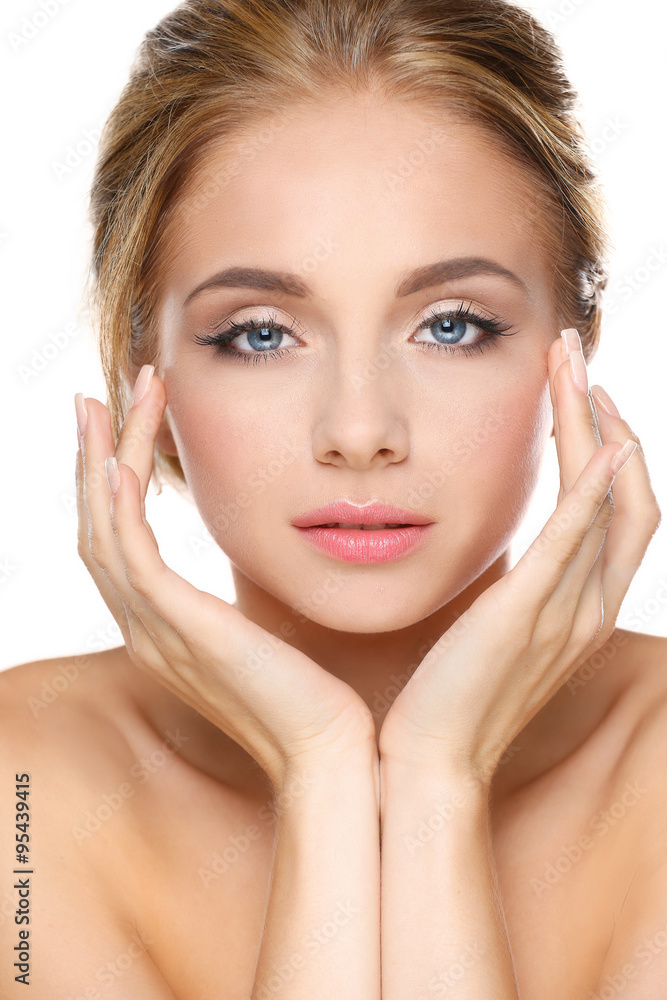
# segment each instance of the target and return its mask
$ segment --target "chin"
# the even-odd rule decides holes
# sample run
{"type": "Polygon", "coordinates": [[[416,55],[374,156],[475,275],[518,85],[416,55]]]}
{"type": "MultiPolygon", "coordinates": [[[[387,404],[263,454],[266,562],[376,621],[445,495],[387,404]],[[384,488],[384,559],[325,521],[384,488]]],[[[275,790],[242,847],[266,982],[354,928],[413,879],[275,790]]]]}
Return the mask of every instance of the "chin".
{"type": "Polygon", "coordinates": [[[293,610],[295,625],[306,618],[315,624],[335,631],[369,635],[390,632],[409,628],[437,613],[463,590],[468,580],[439,578],[427,570],[418,574],[418,578],[371,582],[370,577],[359,578],[353,583],[349,580],[324,598],[321,591],[317,594],[305,588],[291,586],[285,596],[279,592],[275,595],[293,610]],[[433,592],[424,587],[424,579],[434,580],[433,592]]]}
{"type": "MultiPolygon", "coordinates": [[[[420,615],[415,609],[405,605],[399,612],[370,606],[366,609],[360,608],[358,602],[355,607],[329,607],[309,612],[307,616],[310,621],[322,627],[340,632],[360,634],[375,634],[394,631],[410,627],[428,615],[420,615]]],[[[297,617],[302,617],[297,611],[297,617]]]]}

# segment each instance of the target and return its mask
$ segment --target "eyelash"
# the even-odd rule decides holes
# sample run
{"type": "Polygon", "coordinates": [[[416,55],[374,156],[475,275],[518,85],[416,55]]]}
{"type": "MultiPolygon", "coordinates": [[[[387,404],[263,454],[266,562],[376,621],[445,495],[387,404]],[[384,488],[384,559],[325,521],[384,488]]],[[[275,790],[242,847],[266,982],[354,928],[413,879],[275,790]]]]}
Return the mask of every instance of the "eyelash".
{"type": "MultiPolygon", "coordinates": [[[[260,329],[273,329],[290,336],[295,337],[296,321],[289,327],[276,321],[275,316],[267,316],[259,320],[250,319],[238,324],[232,320],[226,330],[215,334],[199,335],[194,338],[198,344],[215,346],[219,354],[246,364],[257,364],[263,360],[276,359],[284,354],[293,352],[294,348],[280,348],[269,351],[239,351],[226,346],[244,333],[260,329]]],[[[464,353],[468,357],[473,350],[483,352],[487,347],[497,346],[499,337],[511,336],[520,331],[508,332],[510,324],[504,324],[497,318],[489,319],[478,314],[470,303],[464,308],[463,300],[455,310],[437,310],[428,315],[416,332],[419,332],[443,320],[454,319],[465,319],[486,332],[487,336],[474,344],[462,346],[420,342],[420,346],[442,350],[452,354],[464,353]]]]}

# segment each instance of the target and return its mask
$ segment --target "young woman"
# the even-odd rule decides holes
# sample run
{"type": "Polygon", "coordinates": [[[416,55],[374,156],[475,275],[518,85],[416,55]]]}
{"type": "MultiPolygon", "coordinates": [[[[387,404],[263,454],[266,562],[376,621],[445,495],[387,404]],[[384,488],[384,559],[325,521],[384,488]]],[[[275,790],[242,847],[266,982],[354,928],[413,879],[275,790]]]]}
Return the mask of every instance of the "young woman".
{"type": "Polygon", "coordinates": [[[4,772],[17,775],[16,811],[3,800],[5,857],[16,848],[16,880],[3,911],[2,995],[56,998],[416,1000],[433,996],[503,1000],[551,997],[656,1000],[667,971],[664,757],[667,709],[666,640],[615,628],[619,607],[661,518],[637,435],[601,386],[589,387],[586,366],[598,343],[607,245],[602,204],[555,40],[525,12],[501,1],[189,0],[148,33],[132,75],[105,127],[92,192],[95,298],[109,404],[77,394],[79,551],[122,631],[125,645],[94,655],[44,715],[34,715],[29,700],[55,669],[53,659],[2,673],[4,772]],[[163,564],[143,507],[153,469],[192,496],[211,535],[231,560],[237,594],[234,606],[193,587],[163,564]],[[510,570],[509,547],[535,486],[545,445],[554,433],[561,490],[539,536],[510,570]]]}

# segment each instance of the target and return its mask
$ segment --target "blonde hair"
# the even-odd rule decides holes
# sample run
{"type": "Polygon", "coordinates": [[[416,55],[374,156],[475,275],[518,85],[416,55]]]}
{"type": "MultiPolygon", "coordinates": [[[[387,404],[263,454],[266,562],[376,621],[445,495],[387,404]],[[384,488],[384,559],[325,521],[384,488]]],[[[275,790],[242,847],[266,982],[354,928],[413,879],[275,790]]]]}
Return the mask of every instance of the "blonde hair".
{"type": "MultiPolygon", "coordinates": [[[[578,99],[564,72],[560,51],[551,33],[524,10],[502,0],[186,0],[144,37],[127,83],[103,128],[90,199],[90,217],[94,228],[90,294],[115,438],[131,403],[131,387],[143,362],[156,363],[159,341],[155,314],[165,262],[169,260],[170,224],[177,216],[180,197],[211,146],[236,142],[298,103],[324,101],[330,94],[381,88],[384,98],[419,102],[435,109],[448,110],[490,132],[497,143],[529,171],[543,193],[545,213],[552,234],[553,292],[560,326],[576,326],[588,360],[597,350],[608,250],[606,207],[577,113],[578,99]]],[[[155,449],[155,471],[179,489],[185,482],[180,461],[155,449]]]]}

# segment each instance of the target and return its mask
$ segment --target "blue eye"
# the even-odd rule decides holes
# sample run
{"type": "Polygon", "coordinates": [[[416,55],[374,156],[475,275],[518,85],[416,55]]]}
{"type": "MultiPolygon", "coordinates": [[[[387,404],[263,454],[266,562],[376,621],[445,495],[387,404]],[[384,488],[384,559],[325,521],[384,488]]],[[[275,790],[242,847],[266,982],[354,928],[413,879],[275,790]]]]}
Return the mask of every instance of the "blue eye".
{"type": "Polygon", "coordinates": [[[472,351],[482,351],[498,342],[495,338],[514,335],[508,332],[510,324],[504,324],[496,318],[489,319],[476,313],[470,303],[465,309],[463,301],[456,310],[435,311],[429,315],[420,327],[420,331],[435,328],[434,336],[443,338],[437,343],[418,342],[430,348],[443,349],[451,352],[468,354],[472,351]],[[470,344],[461,344],[468,326],[482,330],[488,335],[470,344]]]}
{"type": "MultiPolygon", "coordinates": [[[[215,347],[218,354],[231,360],[254,364],[276,359],[284,354],[295,353],[290,349],[277,349],[277,345],[285,335],[294,337],[295,321],[289,328],[277,321],[274,315],[252,318],[239,324],[232,321],[223,331],[213,334],[196,336],[194,342],[215,347]],[[244,334],[251,350],[241,350],[230,345],[244,334]]],[[[452,353],[469,355],[472,351],[482,351],[498,342],[497,337],[514,335],[508,332],[510,324],[504,324],[497,318],[490,319],[477,314],[470,303],[466,308],[462,302],[455,310],[436,311],[429,315],[419,328],[418,332],[436,327],[433,336],[442,338],[439,342],[431,343],[418,341],[422,346],[452,353]],[[485,337],[470,344],[461,344],[468,326],[486,332],[485,337]]]]}
{"type": "Polygon", "coordinates": [[[458,344],[460,340],[465,334],[468,323],[467,321],[457,317],[445,317],[445,318],[429,324],[428,329],[430,330],[431,326],[435,326],[442,327],[435,336],[438,336],[441,332],[447,339],[443,342],[451,344],[458,344]]]}
{"type": "Polygon", "coordinates": [[[294,322],[290,328],[276,321],[275,315],[256,319],[252,318],[239,324],[232,321],[225,330],[215,334],[195,337],[196,343],[215,346],[218,353],[232,359],[254,364],[276,358],[288,352],[284,349],[278,350],[272,346],[285,335],[292,336],[292,331],[297,326],[294,322]],[[231,342],[242,336],[246,335],[247,341],[253,350],[249,351],[230,347],[231,342]]]}

